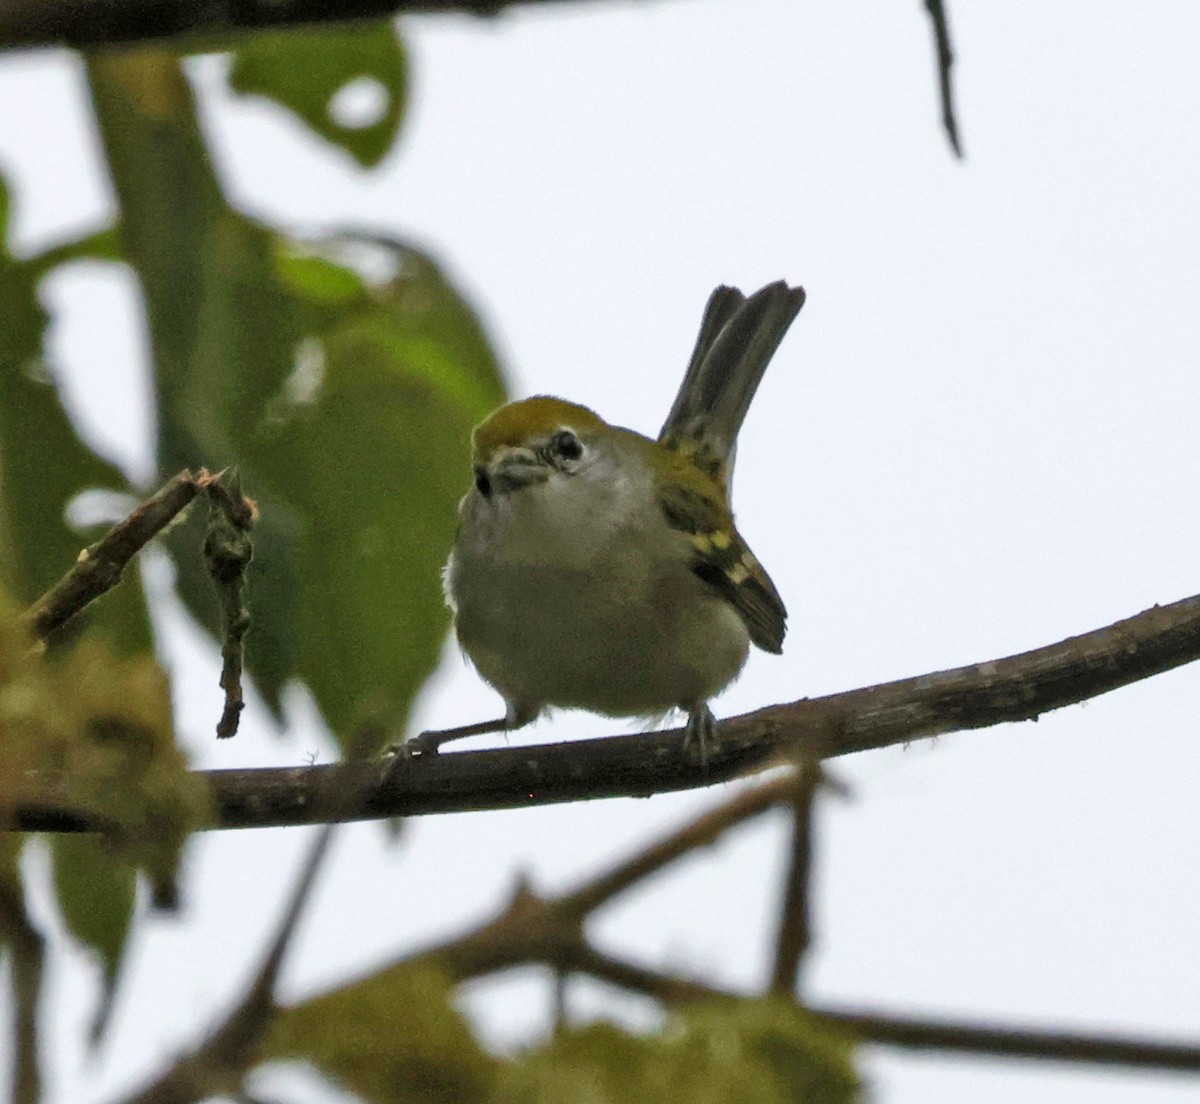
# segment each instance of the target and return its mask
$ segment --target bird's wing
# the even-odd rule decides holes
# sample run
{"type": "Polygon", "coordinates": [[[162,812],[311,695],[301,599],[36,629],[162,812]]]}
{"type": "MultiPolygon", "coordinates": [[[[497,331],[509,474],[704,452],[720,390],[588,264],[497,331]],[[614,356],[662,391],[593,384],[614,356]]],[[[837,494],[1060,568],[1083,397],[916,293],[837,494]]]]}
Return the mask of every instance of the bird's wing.
{"type": "Polygon", "coordinates": [[[786,608],[772,581],[736,529],[726,505],[696,486],[673,484],[660,486],[658,493],[662,511],[669,525],[687,535],[693,549],[692,571],[734,607],[745,624],[755,646],[779,655],[786,630],[786,608]]]}

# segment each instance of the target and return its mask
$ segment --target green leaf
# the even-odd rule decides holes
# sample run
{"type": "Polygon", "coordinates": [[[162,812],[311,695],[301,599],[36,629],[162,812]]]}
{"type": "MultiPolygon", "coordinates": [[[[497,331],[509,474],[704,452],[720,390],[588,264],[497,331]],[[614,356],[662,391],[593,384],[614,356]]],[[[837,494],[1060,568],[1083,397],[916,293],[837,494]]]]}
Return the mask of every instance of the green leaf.
{"type": "MultiPolygon", "coordinates": [[[[19,865],[22,836],[8,834],[0,839],[0,962],[7,960],[6,973],[11,987],[12,1031],[8,1048],[11,1067],[10,1081],[13,1102],[39,1101],[41,1096],[39,1028],[45,940],[28,915],[19,865]]],[[[3,197],[0,193],[0,222],[3,215],[3,197]]]]}
{"type": "Polygon", "coordinates": [[[335,733],[347,738],[364,724],[397,731],[405,721],[413,697],[434,666],[448,624],[439,577],[456,525],[455,505],[468,481],[467,443],[471,427],[501,400],[496,367],[476,322],[432,262],[418,253],[398,253],[399,276],[338,311],[331,311],[324,296],[312,298],[311,332],[296,371],[304,378],[283,389],[269,419],[248,450],[247,469],[268,501],[287,502],[298,522],[293,559],[300,582],[295,609],[296,670],[309,685],[335,733]]]}
{"type": "MultiPolygon", "coordinates": [[[[113,233],[101,231],[28,260],[15,257],[0,236],[0,583],[7,595],[0,616],[12,617],[11,605],[31,603],[69,570],[87,539],[71,529],[64,518],[67,505],[80,493],[94,487],[129,490],[123,475],[82,443],[64,410],[44,359],[43,344],[47,317],[37,298],[38,282],[55,264],[81,256],[105,255],[112,245],[113,233]]],[[[55,663],[39,664],[28,658],[31,642],[9,632],[0,664],[0,740],[5,744],[3,796],[16,801],[16,779],[58,778],[98,717],[80,703],[76,664],[90,665],[98,650],[113,658],[104,665],[104,677],[124,669],[116,656],[140,657],[157,671],[147,610],[138,575],[132,570],[121,584],[79,616],[74,627],[88,629],[82,643],[55,663]]],[[[105,992],[96,1026],[101,1027],[113,995],[132,910],[134,872],[139,861],[126,853],[92,865],[81,860],[98,846],[95,840],[72,840],[56,848],[59,901],[69,927],[100,956],[105,972],[105,992]]],[[[86,808],[92,795],[77,790],[88,783],[76,780],[69,795],[60,784],[50,799],[57,803],[77,798],[86,808]]],[[[110,805],[125,788],[125,779],[102,779],[103,805],[110,805]]],[[[155,861],[160,879],[169,881],[181,840],[173,839],[171,857],[155,861]]],[[[0,179],[0,226],[8,227],[8,191],[0,179]]],[[[158,711],[156,725],[170,742],[170,712],[158,711]]],[[[129,687],[118,680],[111,692],[122,694],[129,687]]],[[[165,679],[159,693],[166,702],[165,679]]]]}
{"type": "Polygon", "coordinates": [[[452,1005],[450,980],[434,968],[407,966],[390,968],[287,1009],[279,1015],[261,1053],[262,1059],[304,1060],[369,1104],[468,1104],[490,1100],[489,1090],[499,1063],[480,1048],[463,1018],[452,1005]]]}
{"type": "MultiPolygon", "coordinates": [[[[165,50],[143,49],[93,56],[87,64],[97,118],[121,208],[121,243],[142,284],[150,332],[158,407],[158,461],[163,474],[186,467],[218,470],[240,461],[245,441],[263,419],[267,404],[289,376],[300,331],[291,293],[276,278],[272,235],[228,209],[197,123],[194,99],[177,57],[165,50]]],[[[293,611],[297,586],[290,551],[297,525],[286,503],[265,503],[256,532],[256,563],[251,582],[255,616],[246,650],[249,667],[269,706],[278,714],[282,686],[295,671],[293,611]]],[[[177,567],[179,593],[198,621],[215,634],[220,616],[201,557],[203,511],[194,511],[190,523],[175,527],[166,538],[177,567]]],[[[214,698],[214,725],[221,708],[214,698]]]]}
{"type": "MultiPolygon", "coordinates": [[[[64,410],[42,351],[47,317],[37,298],[38,283],[48,268],[41,258],[28,261],[14,257],[0,238],[0,581],[22,603],[31,603],[68,570],[88,540],[66,524],[66,506],[83,491],[97,487],[127,492],[129,486],[120,471],[84,445],[64,410]]],[[[131,655],[152,648],[150,625],[138,577],[132,572],[124,583],[87,611],[84,621],[107,635],[112,645],[131,655]]],[[[0,214],[6,217],[9,204],[6,187],[0,179],[0,214]]]]}
{"type": "Polygon", "coordinates": [[[230,77],[231,87],[240,93],[263,95],[292,112],[321,137],[346,151],[365,168],[376,165],[393,145],[406,105],[406,59],[396,28],[390,21],[336,29],[303,29],[259,32],[241,42],[234,51],[230,77]],[[360,125],[347,125],[349,119],[338,118],[337,97],[359,90],[378,99],[377,109],[360,125]]]}
{"type": "MultiPolygon", "coordinates": [[[[434,666],[448,623],[440,591],[440,569],[454,534],[456,502],[469,483],[468,431],[503,398],[497,365],[475,316],[429,258],[398,243],[344,238],[306,245],[289,242],[231,211],[220,192],[196,120],[195,105],[176,58],[164,51],[142,50],[92,58],[88,67],[102,132],[122,210],[122,243],[143,284],[151,330],[159,408],[159,452],[162,469],[236,466],[260,509],[247,593],[252,622],[246,640],[247,670],[277,715],[283,686],[297,675],[308,683],[336,736],[351,743],[362,724],[391,734],[403,724],[416,691],[434,666]],[[370,276],[347,262],[373,251],[370,276]]],[[[196,550],[202,538],[196,518],[169,535],[181,598],[204,626],[215,632],[217,608],[196,550]]]]}
{"type": "Polygon", "coordinates": [[[565,1032],[506,1068],[493,1104],[557,1104],[565,1100],[586,1100],[591,1104],[622,1104],[632,1099],[647,1104],[672,1104],[683,1099],[692,1104],[723,1104],[734,1099],[742,1104],[851,1104],[861,1099],[860,1085],[849,1059],[849,1046],[821,1029],[796,1005],[781,1000],[731,1001],[694,1006],[673,1015],[659,1033],[639,1037],[610,1024],[600,1023],[565,1032]]]}
{"type": "Polygon", "coordinates": [[[75,937],[98,955],[103,971],[103,995],[93,1020],[91,1035],[94,1041],[101,1036],[111,1013],[128,933],[133,917],[137,871],[95,835],[56,834],[50,838],[54,865],[55,889],[60,911],[68,928],[75,937]]]}

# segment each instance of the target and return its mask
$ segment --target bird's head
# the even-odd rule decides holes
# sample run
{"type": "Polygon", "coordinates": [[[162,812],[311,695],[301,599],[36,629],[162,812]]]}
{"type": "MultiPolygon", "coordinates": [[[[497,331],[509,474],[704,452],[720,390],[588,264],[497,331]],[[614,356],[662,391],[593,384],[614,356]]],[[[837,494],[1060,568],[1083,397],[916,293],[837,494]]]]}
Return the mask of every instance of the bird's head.
{"type": "Polygon", "coordinates": [[[544,483],[557,473],[573,475],[588,465],[592,451],[613,429],[590,409],[549,396],[537,396],[500,407],[476,428],[473,435],[473,460],[475,488],[486,499],[544,483]]]}

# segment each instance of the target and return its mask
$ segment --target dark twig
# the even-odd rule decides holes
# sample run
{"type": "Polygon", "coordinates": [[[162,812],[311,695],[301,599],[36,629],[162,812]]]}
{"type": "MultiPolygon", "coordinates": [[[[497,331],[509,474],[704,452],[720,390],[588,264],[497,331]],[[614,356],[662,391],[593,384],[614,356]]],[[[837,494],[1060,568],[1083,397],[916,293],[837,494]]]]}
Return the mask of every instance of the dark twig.
{"type": "Polygon", "coordinates": [[[791,847],[779,912],[779,922],[770,989],[775,993],[796,995],[799,990],[799,967],[810,943],[810,874],[813,851],[813,816],[814,798],[821,775],[821,768],[815,760],[803,760],[796,768],[791,797],[791,847]]]}
{"type": "Polygon", "coordinates": [[[698,816],[695,820],[657,842],[644,848],[632,857],[559,898],[559,907],[582,920],[615,897],[694,850],[714,843],[732,828],[788,801],[795,783],[789,773],[744,790],[717,807],[698,816]]]}
{"type": "Polygon", "coordinates": [[[552,985],[552,1019],[553,1031],[556,1036],[564,1033],[570,1028],[569,1007],[569,986],[570,976],[568,971],[556,966],[553,970],[552,985]]]}
{"type": "Polygon", "coordinates": [[[1149,1038],[1103,1033],[1092,1034],[1058,1031],[1045,1031],[894,1016],[873,1011],[838,1008],[815,1008],[810,1010],[824,1023],[869,1042],[906,1048],[1127,1067],[1200,1073],[1200,1044],[1168,1043],[1149,1038]]]}
{"type": "Polygon", "coordinates": [[[943,0],[925,0],[925,5],[931,20],[935,41],[942,123],[949,142],[956,156],[961,159],[963,154],[956,117],[951,72],[954,61],[946,12],[943,0]]]}
{"type": "Polygon", "coordinates": [[[210,514],[203,547],[207,566],[217,591],[221,614],[223,663],[220,681],[225,697],[223,712],[217,726],[217,738],[227,738],[236,734],[244,701],[242,682],[245,635],[250,625],[250,613],[244,602],[245,576],[253,555],[253,547],[250,531],[257,516],[257,507],[253,501],[244,496],[238,476],[234,473],[227,487],[215,480],[209,481],[204,488],[210,500],[210,514]]]}
{"type": "Polygon", "coordinates": [[[213,478],[202,472],[198,478],[184,469],[122,521],[113,526],[102,539],[81,552],[76,563],[63,579],[37,601],[23,616],[31,631],[38,639],[47,640],[85,607],[117,584],[129,562],[155,536],[160,532],[192,501],[200,488],[213,478]]]}
{"type": "Polygon", "coordinates": [[[279,973],[286,953],[292,943],[298,922],[311,896],[313,886],[338,826],[331,822],[322,828],[304,865],[273,940],[258,972],[233,1012],[192,1051],[184,1054],[149,1085],[122,1100],[120,1104],[191,1104],[217,1096],[236,1092],[256,1060],[257,1051],[280,1011],[276,991],[279,973]]]}

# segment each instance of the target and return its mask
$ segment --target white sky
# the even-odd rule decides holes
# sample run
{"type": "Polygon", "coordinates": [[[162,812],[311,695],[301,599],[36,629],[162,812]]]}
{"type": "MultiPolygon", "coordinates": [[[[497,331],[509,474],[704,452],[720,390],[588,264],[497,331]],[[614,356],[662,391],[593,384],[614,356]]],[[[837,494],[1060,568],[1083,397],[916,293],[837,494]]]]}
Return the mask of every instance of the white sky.
{"type": "MultiPolygon", "coordinates": [[[[783,593],[793,617],[784,658],[760,656],[716,706],[719,715],[1035,648],[1198,591],[1199,288],[1200,8],[1082,2],[951,5],[960,114],[968,161],[951,160],[938,125],[929,29],[921,4],[797,4],[787,0],[665,0],[552,6],[487,22],[450,18],[409,21],[415,104],[397,156],[363,176],[268,105],[234,101],[220,90],[218,62],[197,67],[227,188],[245,208],[308,231],[368,223],[432,245],[479,308],[521,392],[559,392],[650,433],[671,401],[707,291],[719,281],[754,287],[781,276],[806,285],[811,298],[769,372],[739,449],[738,522],[783,593]]],[[[1200,1037],[1197,905],[1200,669],[1185,669],[1030,724],[944,738],[839,762],[856,799],[823,807],[816,900],[819,941],[808,974],[813,1000],[1034,1025],[1200,1037]]],[[[287,988],[298,995],[489,914],[522,871],[547,889],[568,885],[732,792],[421,820],[389,849],[376,825],[346,830],[306,928],[287,988]]],[[[213,834],[192,847],[187,916],[154,920],[138,947],[106,1054],[85,1068],[71,1040],[86,1016],[87,969],[77,960],[51,978],[56,1102],[100,1099],[150,1072],[232,999],[265,939],[308,832],[213,834]]],[[[760,985],[767,970],[785,823],[774,819],[746,829],[601,916],[595,931],[609,947],[736,986],[760,985]]],[[[18,187],[17,235],[32,245],[109,212],[76,66],[63,55],[0,57],[0,163],[18,187]]],[[[150,464],[143,358],[129,279],[81,268],[53,283],[52,301],[67,311],[54,345],[96,441],[138,473],[150,464]]],[[[911,1055],[873,1049],[862,1063],[882,1103],[1173,1104],[1196,1100],[1197,1080],[911,1055]]],[[[201,766],[292,764],[329,751],[297,693],[298,735],[280,742],[255,710],[236,741],[218,746],[208,733],[219,708],[215,666],[176,611],[166,613],[182,728],[201,766]]],[[[469,1003],[489,1041],[511,1046],[545,1023],[548,990],[533,976],[481,988],[469,1003]]],[[[419,722],[441,726],[493,714],[497,699],[451,655],[420,707],[419,722]]],[[[615,731],[600,718],[567,714],[537,728],[539,740],[615,731]]],[[[581,1017],[612,1006],[597,987],[573,990],[581,1017]]]]}

